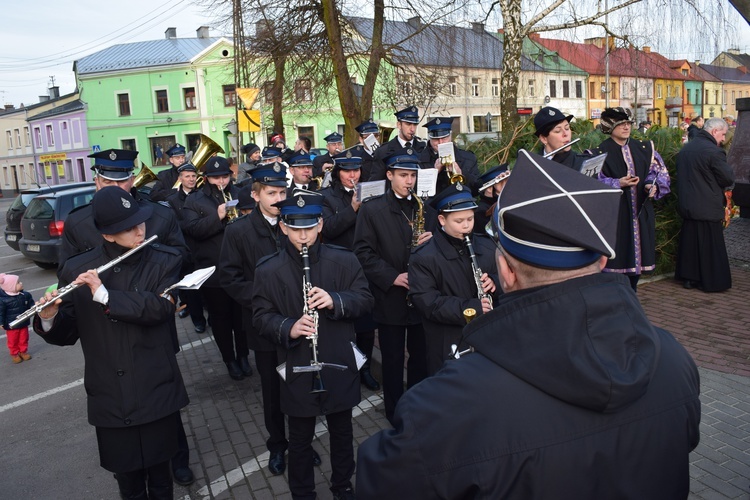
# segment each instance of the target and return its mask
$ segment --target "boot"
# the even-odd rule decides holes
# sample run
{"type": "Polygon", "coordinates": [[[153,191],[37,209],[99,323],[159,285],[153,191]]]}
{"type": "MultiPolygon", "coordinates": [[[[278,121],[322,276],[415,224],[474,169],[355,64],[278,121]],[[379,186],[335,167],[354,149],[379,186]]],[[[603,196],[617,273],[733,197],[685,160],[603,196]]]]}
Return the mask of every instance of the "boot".
{"type": "Polygon", "coordinates": [[[373,377],[370,371],[370,361],[368,360],[362,367],[360,370],[360,375],[361,383],[367,388],[372,391],[376,391],[380,389],[380,385],[378,381],[373,377]]]}
{"type": "Polygon", "coordinates": [[[238,361],[234,360],[225,363],[227,367],[229,375],[233,380],[243,380],[244,377],[238,361]]]}
{"type": "Polygon", "coordinates": [[[241,371],[244,376],[248,377],[252,375],[253,371],[248,359],[248,356],[241,356],[238,361],[241,371]]]}
{"type": "Polygon", "coordinates": [[[32,356],[26,352],[20,352],[19,355],[23,361],[27,361],[33,358],[32,357],[32,356]]]}

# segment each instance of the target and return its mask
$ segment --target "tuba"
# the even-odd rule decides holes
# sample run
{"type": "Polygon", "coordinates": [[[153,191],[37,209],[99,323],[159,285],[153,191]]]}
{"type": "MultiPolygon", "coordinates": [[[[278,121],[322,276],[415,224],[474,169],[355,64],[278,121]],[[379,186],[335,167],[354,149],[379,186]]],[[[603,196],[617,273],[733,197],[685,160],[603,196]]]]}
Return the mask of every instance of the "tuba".
{"type": "MultiPolygon", "coordinates": [[[[216,154],[226,154],[223,148],[209,137],[203,134],[198,134],[200,142],[193,155],[190,161],[196,168],[198,172],[198,181],[196,184],[196,188],[200,187],[205,181],[204,177],[201,172],[202,168],[210,158],[216,154]]],[[[173,185],[173,189],[177,189],[180,184],[179,180],[173,185]]]]}
{"type": "Polygon", "coordinates": [[[152,171],[146,164],[142,162],[141,164],[141,168],[137,176],[134,178],[133,185],[136,189],[138,189],[153,181],[157,180],[157,174],[152,171]]]}

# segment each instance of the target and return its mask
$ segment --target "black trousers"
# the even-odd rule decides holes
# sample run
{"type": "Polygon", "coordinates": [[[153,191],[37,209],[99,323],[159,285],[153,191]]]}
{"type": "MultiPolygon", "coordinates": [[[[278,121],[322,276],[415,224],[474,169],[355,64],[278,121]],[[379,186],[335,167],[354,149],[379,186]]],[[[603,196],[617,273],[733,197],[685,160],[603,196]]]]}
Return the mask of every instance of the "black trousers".
{"type": "Polygon", "coordinates": [[[206,326],[206,321],[203,310],[203,301],[200,290],[179,290],[179,299],[185,304],[194,326],[206,326]]]}
{"type": "Polygon", "coordinates": [[[121,498],[125,500],[172,500],[173,496],[173,486],[171,474],[168,461],[151,466],[148,468],[125,473],[116,473],[115,478],[118,482],[121,498]]]}
{"type": "MultiPolygon", "coordinates": [[[[313,453],[312,444],[317,417],[295,417],[289,416],[289,452],[288,475],[290,489],[293,499],[316,499],[315,480],[313,466],[313,453]]],[[[328,426],[332,473],[331,478],[331,491],[352,487],[351,482],[355,467],[353,444],[352,411],[349,409],[341,412],[325,415],[328,426]]]]}
{"type": "Polygon", "coordinates": [[[365,366],[369,367],[372,356],[374,345],[375,331],[373,330],[362,332],[356,332],[356,344],[360,351],[367,357],[367,361],[365,366]]]}
{"type": "Polygon", "coordinates": [[[256,365],[261,381],[264,421],[269,437],[267,441],[267,448],[271,453],[287,451],[288,446],[285,430],[285,416],[281,410],[280,399],[280,387],[281,379],[276,370],[278,360],[276,351],[255,351],[255,357],[256,365]]]}
{"type": "Polygon", "coordinates": [[[408,350],[409,356],[407,367],[407,388],[412,387],[427,377],[426,344],[424,330],[421,323],[412,325],[390,325],[378,324],[378,336],[382,359],[382,383],[386,416],[391,422],[398,401],[404,392],[403,375],[405,360],[405,349],[408,350]]]}
{"type": "Polygon", "coordinates": [[[246,357],[249,353],[247,337],[242,328],[242,313],[241,306],[227,294],[223,288],[203,287],[201,289],[204,302],[210,316],[212,333],[215,341],[225,363],[234,361],[241,357],[246,357]]]}
{"type": "Polygon", "coordinates": [[[178,444],[178,450],[172,458],[171,461],[172,470],[187,467],[189,466],[189,446],[184,428],[184,425],[181,419],[181,413],[177,411],[177,418],[175,419],[178,426],[177,434],[178,444]]]}

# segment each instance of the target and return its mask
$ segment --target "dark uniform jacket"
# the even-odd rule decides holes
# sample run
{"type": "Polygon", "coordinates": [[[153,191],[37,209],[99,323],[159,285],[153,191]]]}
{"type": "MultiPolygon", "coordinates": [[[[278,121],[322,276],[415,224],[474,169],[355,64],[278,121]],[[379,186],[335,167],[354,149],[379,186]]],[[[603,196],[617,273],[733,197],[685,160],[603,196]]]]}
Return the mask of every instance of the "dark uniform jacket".
{"type": "Polygon", "coordinates": [[[323,216],[324,222],[322,230],[323,242],[336,245],[352,250],[353,246],[354,236],[358,212],[355,212],[351,204],[353,192],[348,192],[339,181],[334,181],[332,185],[320,192],[324,196],[323,205],[323,216]]]}
{"type": "MultiPolygon", "coordinates": [[[[219,206],[225,202],[221,192],[216,186],[207,183],[202,189],[188,197],[183,208],[183,215],[185,219],[185,233],[195,242],[192,249],[194,263],[198,269],[212,266],[216,266],[217,270],[221,269],[220,255],[225,229],[228,222],[228,218],[219,219],[217,210],[219,206]]],[[[220,287],[219,272],[215,272],[202,286],[216,288],[220,287]]],[[[237,199],[238,189],[230,183],[224,191],[231,194],[233,199],[237,199]]]]}
{"type": "MultiPolygon", "coordinates": [[[[167,197],[166,201],[172,208],[188,248],[194,248],[195,243],[189,235],[185,231],[185,227],[187,222],[184,216],[183,209],[187,197],[195,194],[199,191],[195,189],[189,193],[187,193],[181,189],[175,190],[167,197]]],[[[192,261],[192,253],[190,256],[190,261],[185,263],[191,271],[195,267],[192,261]]]]}
{"type": "MultiPolygon", "coordinates": [[[[392,285],[399,274],[407,272],[409,259],[412,248],[412,229],[406,219],[413,219],[412,214],[403,212],[393,192],[389,190],[384,195],[369,198],[361,204],[355,230],[354,250],[370,283],[376,306],[373,311],[374,320],[378,323],[393,325],[404,325],[421,323],[416,309],[407,306],[407,288],[392,285]]],[[[434,231],[437,225],[437,214],[431,206],[424,204],[425,231],[434,231]]],[[[416,201],[412,200],[412,207],[416,212],[416,201]]]]}
{"type": "Polygon", "coordinates": [[[475,209],[475,220],[473,232],[476,234],[486,234],[486,226],[491,220],[492,213],[487,215],[488,210],[497,202],[497,197],[488,197],[480,195],[477,205],[477,209],[475,209]]]}
{"type": "MultiPolygon", "coordinates": [[[[376,149],[373,155],[373,161],[369,178],[362,177],[363,182],[365,180],[373,181],[386,179],[386,170],[385,159],[396,154],[406,154],[397,136],[376,149]]],[[[414,155],[419,155],[428,144],[416,136],[412,142],[412,150],[414,155]]]]}
{"type": "MultiPolygon", "coordinates": [[[[159,296],[166,288],[180,280],[181,257],[175,249],[154,243],[101,274],[100,279],[110,295],[107,308],[92,300],[92,293],[87,285],[80,286],[64,298],[51,330],[44,334],[38,315],[34,321],[34,328],[46,342],[56,345],[74,345],[80,338],[85,360],[84,382],[87,398],[89,423],[95,426],[116,428],[139,425],[155,421],[174,413],[188,404],[188,398],[173,349],[169,324],[174,318],[175,304],[159,296]]],[[[60,288],[71,282],[82,272],[101,266],[122,254],[126,250],[113,243],[106,243],[68,260],[60,271],[60,288]]]]}
{"type": "Polygon", "coordinates": [[[327,163],[333,164],[334,162],[332,158],[328,152],[322,155],[318,155],[313,158],[313,168],[312,173],[313,177],[317,177],[323,174],[323,165],[327,163]]]}
{"type": "Polygon", "coordinates": [[[261,334],[278,345],[279,362],[286,362],[286,382],[281,384],[281,409],[285,414],[298,417],[309,417],[340,412],[356,406],[360,401],[359,374],[352,345],[356,340],[353,319],[369,312],[373,304],[367,281],[355,256],[347,250],[316,243],[310,249],[311,284],[328,292],[333,299],[334,309],[318,310],[319,321],[318,336],[318,361],[347,366],[346,370],[325,368],[319,373],[327,393],[311,394],[314,373],[292,373],[295,366],[309,366],[312,359],[310,341],[305,338],[290,339],[292,325],[302,316],[304,306],[302,284],[303,271],[301,255],[288,241],[284,250],[258,264],[253,297],[254,321],[261,334]]]}
{"type": "Polygon", "coordinates": [[[157,202],[166,200],[173,191],[174,193],[173,186],[177,181],[179,176],[178,169],[172,166],[170,168],[163,170],[157,174],[157,179],[152,188],[150,194],[150,200],[157,202]]]}
{"type": "MultiPolygon", "coordinates": [[[[58,275],[63,265],[68,258],[102,244],[104,240],[101,233],[94,224],[92,208],[90,204],[71,211],[66,219],[65,226],[62,237],[58,275]]],[[[141,206],[147,205],[153,208],[153,213],[146,222],[146,238],[158,234],[158,244],[170,246],[178,250],[183,260],[187,262],[190,258],[190,251],[186,243],[176,217],[172,209],[159,203],[156,203],[143,199],[134,188],[131,193],[141,206]]]]}
{"type": "MultiPolygon", "coordinates": [[[[466,323],[463,313],[466,308],[473,308],[478,315],[482,315],[482,308],[473,274],[470,255],[463,241],[448,236],[442,229],[438,229],[430,240],[413,251],[409,265],[409,295],[412,302],[421,315],[427,343],[428,370],[430,374],[436,373],[451,354],[451,345],[456,344],[460,350],[467,348],[460,343],[462,332],[466,323]]],[[[488,273],[499,289],[495,258],[495,246],[488,236],[474,235],[471,240],[477,260],[482,273],[488,273]]]]}
{"type": "Polygon", "coordinates": [[[478,318],[465,328],[465,340],[477,350],[443,366],[443,370],[404,393],[396,409],[393,429],[382,431],[358,446],[356,497],[363,499],[403,498],[418,499],[605,499],[620,498],[652,500],[687,498],[689,493],[689,453],[698,445],[701,413],[699,375],[692,358],[671,334],[650,324],[625,276],[599,273],[548,286],[505,294],[492,312],[478,318]]]}
{"type": "Polygon", "coordinates": [[[724,219],[725,211],[725,201],[724,190],[734,183],[734,175],[732,169],[727,163],[725,151],[717,145],[716,141],[710,133],[700,129],[694,138],[681,149],[677,156],[678,196],[678,211],[683,219],[718,222],[724,219]]]}
{"type": "Polygon", "coordinates": [[[276,351],[276,346],[271,341],[260,336],[253,325],[252,299],[254,286],[256,265],[260,260],[281,250],[286,239],[278,225],[272,226],[263,216],[258,207],[249,214],[239,218],[231,224],[227,225],[221,250],[219,273],[221,285],[230,296],[243,307],[243,328],[248,335],[248,346],[255,351],[276,351]]]}
{"type": "MultiPolygon", "coordinates": [[[[478,189],[481,185],[478,180],[481,175],[478,168],[476,156],[472,152],[463,150],[454,145],[455,162],[460,166],[463,178],[463,184],[471,188],[474,195],[478,194],[478,189]]],[[[435,162],[438,158],[437,152],[428,145],[419,153],[420,165],[422,169],[434,168],[435,162]]],[[[436,193],[440,192],[451,184],[449,177],[445,169],[437,176],[436,193]]]]}

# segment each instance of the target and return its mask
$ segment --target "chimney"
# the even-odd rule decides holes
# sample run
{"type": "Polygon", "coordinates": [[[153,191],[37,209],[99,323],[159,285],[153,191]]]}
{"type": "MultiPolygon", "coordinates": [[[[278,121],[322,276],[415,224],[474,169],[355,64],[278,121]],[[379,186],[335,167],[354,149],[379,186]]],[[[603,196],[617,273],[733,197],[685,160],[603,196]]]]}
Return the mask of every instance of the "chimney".
{"type": "Polygon", "coordinates": [[[727,52],[732,55],[739,55],[740,53],[739,49],[737,48],[729,48],[731,49],[727,49],[727,52]]]}
{"type": "Polygon", "coordinates": [[[415,16],[413,17],[408,19],[407,22],[410,26],[416,29],[417,29],[421,28],[422,24],[420,16],[415,16]]]}
{"type": "Polygon", "coordinates": [[[176,32],[176,28],[172,27],[169,27],[165,32],[165,38],[168,39],[173,39],[177,38],[176,32]]]}
{"type": "Polygon", "coordinates": [[[50,100],[50,96],[48,95],[43,95],[39,96],[39,101],[40,103],[49,101],[50,100]]]}
{"type": "Polygon", "coordinates": [[[48,89],[49,97],[51,99],[56,99],[60,97],[59,92],[59,87],[57,86],[53,86],[48,89]]]}
{"type": "Polygon", "coordinates": [[[502,34],[504,34],[504,29],[502,28],[498,28],[497,31],[497,33],[502,34]]]}
{"type": "Polygon", "coordinates": [[[7,111],[14,110],[14,105],[12,104],[5,104],[4,106],[4,110],[7,111]]]}
{"type": "Polygon", "coordinates": [[[642,50],[643,50],[644,53],[648,54],[652,51],[651,50],[650,46],[643,46],[642,50]]]}
{"type": "Polygon", "coordinates": [[[694,63],[695,66],[699,66],[700,64],[700,60],[696,60],[694,63]]]}
{"type": "Polygon", "coordinates": [[[197,38],[202,39],[206,39],[210,37],[209,34],[209,27],[207,26],[201,26],[196,30],[197,38]]]}
{"type": "Polygon", "coordinates": [[[603,48],[604,46],[604,38],[602,37],[596,37],[592,38],[584,39],[584,43],[589,45],[593,45],[597,47],[598,48],[603,48]]]}
{"type": "Polygon", "coordinates": [[[475,33],[480,34],[484,33],[485,29],[485,27],[484,23],[478,22],[473,22],[471,23],[472,27],[472,31],[475,33]]]}

